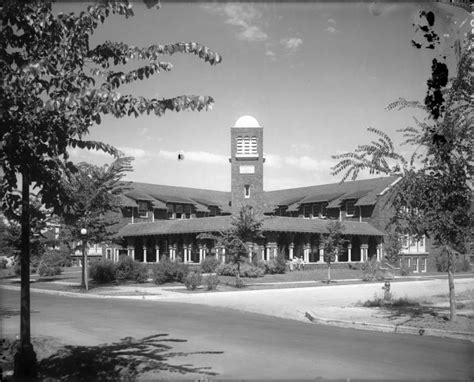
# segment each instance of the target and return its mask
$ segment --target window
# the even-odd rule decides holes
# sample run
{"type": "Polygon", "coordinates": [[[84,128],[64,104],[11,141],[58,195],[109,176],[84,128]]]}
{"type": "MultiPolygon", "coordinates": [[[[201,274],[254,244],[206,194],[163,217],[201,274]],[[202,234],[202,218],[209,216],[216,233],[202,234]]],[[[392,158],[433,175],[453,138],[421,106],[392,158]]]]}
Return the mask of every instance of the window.
{"type": "Polygon", "coordinates": [[[328,202],[325,202],[321,204],[321,217],[326,217],[327,215],[327,209],[326,209],[328,205],[328,202]]]}
{"type": "Polygon", "coordinates": [[[310,205],[304,205],[303,210],[303,214],[305,218],[310,218],[312,214],[312,206],[310,205]]]}
{"type": "Polygon", "coordinates": [[[408,248],[409,244],[409,236],[410,235],[406,234],[404,236],[403,234],[402,241],[402,247],[404,248],[408,248]]]}
{"type": "Polygon", "coordinates": [[[189,219],[191,218],[191,211],[192,213],[191,205],[185,205],[184,208],[184,213],[186,218],[189,219]]]}
{"type": "Polygon", "coordinates": [[[422,272],[426,272],[427,268],[427,259],[426,257],[421,259],[421,266],[420,271],[422,272]]]}
{"type": "Polygon", "coordinates": [[[355,213],[355,200],[349,200],[347,201],[346,202],[346,215],[349,216],[353,216],[355,213]]]}
{"type": "Polygon", "coordinates": [[[147,217],[148,209],[148,203],[145,201],[138,201],[138,215],[141,217],[147,217]]]}
{"type": "Polygon", "coordinates": [[[246,198],[250,198],[250,185],[245,185],[244,188],[244,197],[246,198]]]}
{"type": "Polygon", "coordinates": [[[419,258],[414,258],[413,261],[412,265],[412,269],[414,273],[418,273],[419,258]]]}

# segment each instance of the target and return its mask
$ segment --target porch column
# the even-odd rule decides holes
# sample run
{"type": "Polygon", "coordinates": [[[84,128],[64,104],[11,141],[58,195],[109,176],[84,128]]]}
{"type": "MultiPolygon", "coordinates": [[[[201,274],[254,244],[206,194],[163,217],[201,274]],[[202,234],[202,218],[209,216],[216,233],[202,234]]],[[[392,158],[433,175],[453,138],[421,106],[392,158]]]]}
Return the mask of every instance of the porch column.
{"type": "Polygon", "coordinates": [[[378,244],[377,247],[377,261],[382,261],[383,253],[383,246],[382,244],[378,244]]]}
{"type": "Polygon", "coordinates": [[[135,257],[134,248],[133,246],[129,246],[128,249],[128,256],[130,256],[134,261],[135,257]]]}
{"type": "Polygon", "coordinates": [[[304,261],[305,263],[309,263],[310,244],[311,243],[306,243],[304,246],[304,261]]]}
{"type": "Polygon", "coordinates": [[[186,264],[188,261],[188,249],[186,245],[187,244],[184,244],[183,249],[183,257],[184,255],[183,262],[186,264]]]}
{"type": "Polygon", "coordinates": [[[207,245],[203,245],[203,254],[201,259],[200,257],[200,264],[205,258],[206,260],[208,250],[207,245]]]}
{"type": "Polygon", "coordinates": [[[192,262],[192,244],[189,244],[187,248],[188,248],[188,261],[191,262],[192,262]]]}
{"type": "Polygon", "coordinates": [[[257,248],[259,248],[260,257],[263,262],[265,259],[265,246],[263,245],[261,245],[257,248]]]}
{"type": "Polygon", "coordinates": [[[175,261],[177,261],[177,254],[178,246],[176,242],[174,245],[173,243],[173,256],[175,261]]]}
{"type": "Polygon", "coordinates": [[[200,264],[202,262],[203,254],[204,249],[202,244],[199,244],[199,260],[200,264]]]}
{"type": "Polygon", "coordinates": [[[338,263],[339,261],[339,254],[337,250],[336,248],[335,259],[334,263],[338,263]]]}
{"type": "Polygon", "coordinates": [[[145,244],[143,247],[143,261],[146,265],[147,261],[147,248],[145,244]]]}
{"type": "Polygon", "coordinates": [[[361,262],[366,262],[368,258],[368,244],[361,244],[361,262]]]}
{"type": "Polygon", "coordinates": [[[319,261],[323,263],[324,263],[324,248],[325,247],[321,246],[319,248],[319,261]]]}
{"type": "Polygon", "coordinates": [[[174,258],[174,254],[173,245],[169,245],[169,257],[170,261],[174,261],[175,260],[174,258]]]}
{"type": "Polygon", "coordinates": [[[156,261],[155,259],[156,263],[159,263],[159,258],[160,252],[159,245],[155,245],[155,247],[156,261]]]}
{"type": "Polygon", "coordinates": [[[224,246],[222,249],[222,263],[225,263],[226,257],[226,250],[224,246]]]}
{"type": "Polygon", "coordinates": [[[348,262],[352,262],[352,244],[348,244],[347,251],[348,249],[348,262]]]}
{"type": "Polygon", "coordinates": [[[264,261],[270,260],[270,247],[268,243],[267,244],[265,247],[265,256],[264,261]]]}
{"type": "Polygon", "coordinates": [[[293,260],[294,256],[294,242],[291,242],[289,245],[289,259],[292,260],[293,260]]]}
{"type": "Polygon", "coordinates": [[[253,243],[251,242],[247,242],[246,245],[247,243],[248,250],[248,254],[249,262],[253,261],[252,260],[253,243]]]}

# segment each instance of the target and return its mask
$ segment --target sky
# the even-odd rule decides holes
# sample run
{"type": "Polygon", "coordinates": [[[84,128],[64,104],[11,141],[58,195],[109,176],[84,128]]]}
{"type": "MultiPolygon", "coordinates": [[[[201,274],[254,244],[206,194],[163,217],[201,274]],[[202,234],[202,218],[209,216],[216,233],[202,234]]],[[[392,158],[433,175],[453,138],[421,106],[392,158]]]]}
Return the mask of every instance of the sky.
{"type": "MultiPolygon", "coordinates": [[[[396,143],[402,142],[397,130],[413,124],[414,110],[386,111],[385,106],[400,97],[423,101],[433,58],[446,55],[451,66],[454,61],[453,41],[463,38],[469,27],[470,15],[463,9],[444,4],[421,2],[382,3],[290,2],[161,2],[161,9],[148,9],[141,1],[133,2],[134,18],[112,17],[96,31],[91,41],[92,46],[107,40],[120,41],[140,47],[183,41],[195,41],[203,44],[222,55],[223,62],[213,67],[196,57],[188,55],[163,56],[162,60],[173,63],[173,70],[120,88],[121,94],[132,94],[161,99],[186,94],[211,95],[216,101],[211,111],[167,112],[163,117],[147,116],[118,119],[106,116],[100,125],[92,126],[89,138],[111,144],[134,157],[134,171],[127,175],[127,180],[150,183],[230,191],[230,129],[241,115],[253,115],[264,129],[264,190],[272,190],[338,182],[342,177],[331,176],[332,155],[353,150],[357,146],[374,138],[366,129],[372,126],[391,135],[396,143]],[[419,10],[431,10],[436,14],[435,29],[441,38],[441,44],[435,51],[414,49],[411,39],[423,40],[412,24],[419,24],[419,10]],[[178,160],[178,153],[184,154],[184,160],[178,160]]],[[[104,164],[112,160],[105,154],[74,149],[71,156],[73,160],[104,164]]],[[[58,12],[77,12],[86,8],[86,3],[59,3],[53,5],[58,12]]]]}

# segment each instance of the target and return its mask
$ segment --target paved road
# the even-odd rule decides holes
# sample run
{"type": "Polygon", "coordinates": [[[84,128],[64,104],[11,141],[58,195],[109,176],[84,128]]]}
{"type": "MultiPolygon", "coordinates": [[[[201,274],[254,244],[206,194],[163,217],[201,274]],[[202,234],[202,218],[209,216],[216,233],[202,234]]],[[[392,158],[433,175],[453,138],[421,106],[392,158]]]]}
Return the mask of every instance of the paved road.
{"type": "MultiPolygon", "coordinates": [[[[97,345],[103,343],[110,343],[127,336],[142,338],[150,335],[164,333],[175,339],[186,339],[186,343],[170,342],[172,352],[222,351],[222,354],[196,354],[173,358],[172,364],[190,364],[196,367],[209,367],[218,374],[217,378],[278,379],[286,380],[324,378],[368,378],[376,380],[391,379],[464,379],[474,376],[474,346],[471,342],[430,337],[421,337],[335,328],[215,307],[158,301],[120,300],[73,298],[32,293],[32,336],[49,336],[74,345],[97,345]]],[[[5,336],[19,331],[19,292],[1,290],[2,330],[5,336]]],[[[154,374],[153,378],[162,377],[166,374],[154,374]]],[[[185,376],[173,374],[179,379],[185,376]]]]}

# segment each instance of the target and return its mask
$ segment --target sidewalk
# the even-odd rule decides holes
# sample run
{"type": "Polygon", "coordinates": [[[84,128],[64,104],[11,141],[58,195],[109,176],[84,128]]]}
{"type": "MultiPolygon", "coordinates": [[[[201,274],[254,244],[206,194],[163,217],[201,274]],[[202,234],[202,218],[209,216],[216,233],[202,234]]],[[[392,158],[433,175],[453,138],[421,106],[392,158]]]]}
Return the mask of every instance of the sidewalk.
{"type": "MultiPolygon", "coordinates": [[[[209,305],[268,315],[288,319],[342,327],[398,333],[439,336],[466,339],[474,342],[474,324],[462,332],[410,326],[405,325],[410,319],[409,314],[391,315],[381,308],[367,308],[358,306],[358,303],[383,295],[382,283],[354,283],[346,285],[324,285],[311,282],[315,285],[296,288],[224,291],[181,293],[187,289],[183,286],[170,286],[166,287],[156,286],[143,287],[131,286],[118,286],[97,288],[88,293],[47,290],[34,288],[34,283],[31,289],[33,293],[44,293],[87,298],[114,298],[147,300],[209,305]]],[[[414,298],[427,298],[447,294],[448,288],[446,279],[425,278],[416,280],[405,280],[392,283],[392,292],[395,298],[405,297],[414,298]]],[[[474,278],[467,276],[455,279],[456,293],[474,290],[474,278]]],[[[0,288],[19,290],[17,286],[1,285],[0,288]]],[[[60,285],[71,285],[72,283],[61,281],[51,282],[60,285]]],[[[353,283],[357,280],[345,280],[353,283]]],[[[470,317],[474,316],[474,312],[470,312],[470,317]]]]}

